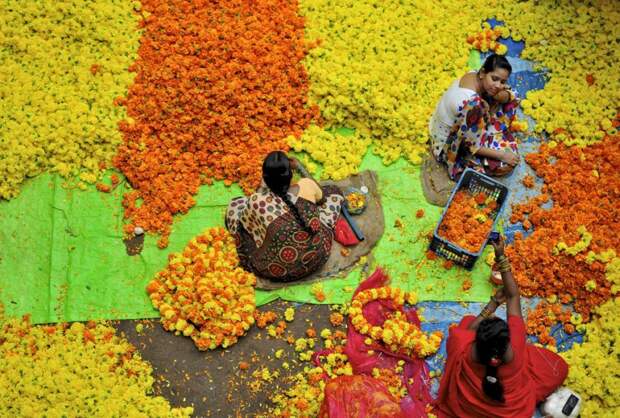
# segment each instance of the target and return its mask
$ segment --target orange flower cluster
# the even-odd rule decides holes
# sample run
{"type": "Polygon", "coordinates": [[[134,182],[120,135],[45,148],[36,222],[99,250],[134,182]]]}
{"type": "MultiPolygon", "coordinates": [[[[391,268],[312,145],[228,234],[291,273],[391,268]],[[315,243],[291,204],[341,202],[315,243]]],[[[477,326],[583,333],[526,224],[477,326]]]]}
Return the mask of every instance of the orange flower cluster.
{"type": "Polygon", "coordinates": [[[310,290],[315,299],[319,302],[321,302],[325,301],[326,297],[326,295],[323,288],[322,283],[319,282],[312,285],[310,290]]]}
{"type": "Polygon", "coordinates": [[[489,25],[485,23],[483,30],[477,33],[468,35],[466,39],[468,44],[472,45],[473,48],[484,52],[490,51],[498,54],[503,55],[507,52],[507,47],[497,41],[500,38],[506,38],[510,35],[507,27],[499,26],[492,29],[489,25]]]}
{"type": "Polygon", "coordinates": [[[440,237],[472,253],[477,253],[483,245],[485,240],[493,226],[492,212],[497,208],[497,202],[483,193],[471,194],[467,191],[463,190],[459,190],[455,195],[438,229],[438,233],[440,237]]]}
{"type": "Polygon", "coordinates": [[[535,230],[525,239],[517,236],[513,245],[507,248],[507,254],[511,259],[514,273],[524,295],[548,297],[556,295],[562,303],[574,302],[574,308],[588,321],[591,310],[609,299],[611,283],[605,278],[605,258],[602,254],[611,252],[620,253],[620,235],[614,232],[620,230],[620,144],[620,137],[609,137],[588,147],[569,147],[552,143],[542,145],[539,153],[527,155],[526,159],[545,183],[542,189],[543,195],[514,208],[511,222],[524,221],[526,216],[535,230]],[[550,194],[554,203],[551,209],[542,209],[539,205],[548,200],[550,194]],[[560,243],[574,251],[557,251],[560,243]],[[592,238],[585,241],[581,238],[585,231],[592,238]]]}
{"type": "Polygon", "coordinates": [[[147,291],[154,307],[160,311],[163,326],[167,330],[190,337],[200,350],[214,349],[220,346],[225,348],[237,342],[238,337],[243,336],[254,322],[255,300],[254,286],[256,281],[256,277],[237,266],[239,262],[234,241],[231,235],[222,227],[210,228],[192,240],[181,253],[173,253],[169,255],[169,262],[166,268],[158,273],[155,279],[148,284],[147,291]]]}
{"type": "Polygon", "coordinates": [[[264,328],[268,325],[274,322],[277,318],[277,314],[273,311],[269,311],[263,312],[256,310],[254,313],[255,322],[258,328],[264,328]]]}
{"type": "Polygon", "coordinates": [[[341,313],[337,312],[333,312],[332,314],[331,312],[329,319],[331,324],[336,327],[342,325],[343,321],[344,321],[344,317],[341,313]]]}
{"type": "Polygon", "coordinates": [[[210,183],[213,179],[224,180],[227,185],[238,181],[247,193],[259,184],[262,159],[270,150],[289,150],[285,137],[292,135],[299,137],[312,120],[318,117],[318,108],[307,106],[308,76],[301,62],[310,46],[304,43],[304,19],[297,14],[297,1],[281,1],[269,0],[258,2],[243,0],[204,2],[143,0],[141,9],[148,14],[141,23],[144,30],[136,62],[129,68],[137,74],[126,98],[117,99],[117,104],[125,106],[129,117],[119,124],[124,139],[113,162],[125,175],[134,189],[124,197],[125,217],[131,220],[128,231],[137,226],[164,235],[159,247],[166,247],[173,215],[187,212],[195,203],[193,196],[201,184],[210,183]]]}
{"type": "Polygon", "coordinates": [[[368,336],[376,341],[382,341],[392,352],[412,357],[424,358],[436,353],[440,346],[443,335],[439,330],[429,335],[422,332],[419,327],[408,321],[402,309],[405,302],[412,305],[418,301],[416,293],[403,292],[400,288],[384,287],[368,289],[360,292],[353,298],[349,311],[349,315],[352,324],[358,332],[368,336]],[[397,310],[392,313],[385,321],[382,326],[374,326],[367,321],[363,314],[362,309],[364,305],[378,299],[390,299],[397,310]]]}
{"type": "Polygon", "coordinates": [[[522,184],[527,188],[533,188],[535,184],[533,176],[529,175],[526,175],[522,180],[522,184]]]}
{"type": "Polygon", "coordinates": [[[558,322],[564,324],[564,329],[569,335],[575,332],[575,326],[570,323],[571,319],[571,311],[565,308],[563,309],[561,304],[542,301],[537,305],[535,309],[529,311],[527,317],[527,330],[528,334],[537,336],[541,344],[555,346],[556,342],[555,338],[550,335],[550,328],[558,322]]]}

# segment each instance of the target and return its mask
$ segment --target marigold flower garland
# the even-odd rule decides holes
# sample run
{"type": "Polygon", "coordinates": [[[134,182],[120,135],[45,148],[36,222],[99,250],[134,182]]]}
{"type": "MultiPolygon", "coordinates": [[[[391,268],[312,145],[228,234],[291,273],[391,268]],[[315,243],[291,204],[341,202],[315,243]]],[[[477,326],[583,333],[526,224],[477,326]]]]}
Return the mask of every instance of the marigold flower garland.
{"type": "Polygon", "coordinates": [[[117,101],[125,107],[130,117],[119,125],[124,137],[114,164],[126,175],[134,190],[124,196],[125,217],[131,220],[126,230],[139,226],[149,231],[161,233],[160,247],[166,247],[173,215],[186,212],[195,204],[194,197],[200,185],[219,179],[227,183],[238,182],[247,193],[259,185],[262,159],[272,150],[288,150],[287,135],[300,136],[303,130],[318,114],[318,109],[306,106],[307,74],[301,63],[309,46],[304,41],[303,20],[297,13],[297,1],[224,1],[191,3],[175,0],[165,3],[155,0],[144,0],[142,4],[146,16],[142,23],[144,30],[138,59],[131,69],[137,73],[135,82],[130,88],[126,98],[117,101]]]}
{"type": "Polygon", "coordinates": [[[419,327],[409,322],[401,309],[405,302],[412,305],[418,301],[415,293],[404,292],[398,288],[384,287],[368,289],[360,292],[352,299],[349,315],[352,324],[358,332],[367,336],[376,341],[382,341],[392,352],[412,357],[425,358],[435,353],[439,348],[443,335],[439,330],[429,335],[421,331],[419,327]],[[393,302],[397,310],[380,326],[372,326],[365,318],[362,311],[363,305],[378,299],[388,299],[393,302]]]}
{"type": "Polygon", "coordinates": [[[137,30],[138,17],[133,10],[139,6],[139,2],[114,0],[92,0],[86,8],[81,1],[71,0],[60,3],[48,0],[29,2],[5,0],[0,15],[0,80],[1,109],[0,114],[0,199],[10,199],[18,195],[20,187],[24,180],[48,170],[55,172],[84,188],[84,182],[95,183],[100,176],[101,166],[109,164],[121,139],[116,123],[125,116],[124,110],[113,106],[114,98],[125,93],[134,76],[126,71],[134,60],[140,34],[137,30]]]}
{"type": "Polygon", "coordinates": [[[515,276],[524,295],[528,296],[555,297],[562,303],[574,302],[574,308],[588,322],[591,309],[605,302],[612,295],[612,285],[605,277],[606,265],[614,254],[620,253],[620,235],[609,232],[620,230],[620,208],[617,203],[620,198],[620,137],[608,137],[602,141],[584,148],[568,147],[562,144],[543,144],[539,153],[527,155],[526,160],[545,182],[542,188],[543,195],[513,208],[512,222],[527,220],[532,223],[533,231],[525,240],[518,235],[513,244],[506,249],[511,260],[515,276]],[[549,209],[544,209],[539,206],[549,198],[553,198],[553,206],[549,209]]]}
{"type": "Polygon", "coordinates": [[[202,234],[192,239],[182,252],[170,254],[168,266],[155,277],[146,288],[154,307],[160,311],[162,323],[165,329],[191,338],[199,350],[215,349],[220,346],[225,348],[237,342],[239,336],[243,336],[254,322],[255,301],[254,286],[256,282],[255,276],[239,267],[234,239],[223,227],[209,228],[202,234]]]}
{"type": "Polygon", "coordinates": [[[448,208],[438,229],[438,235],[442,238],[447,240],[470,252],[474,253],[478,252],[484,243],[493,225],[492,213],[497,209],[497,202],[482,192],[474,195],[465,190],[459,190],[455,195],[448,208]]]}
{"type": "Polygon", "coordinates": [[[172,408],[166,399],[160,396],[151,396],[154,380],[150,364],[141,359],[135,348],[125,340],[115,335],[115,329],[106,324],[96,322],[34,326],[30,325],[28,315],[20,320],[5,318],[0,305],[0,385],[2,392],[0,399],[0,415],[25,417],[44,416],[113,416],[190,417],[194,408],[172,408]]]}

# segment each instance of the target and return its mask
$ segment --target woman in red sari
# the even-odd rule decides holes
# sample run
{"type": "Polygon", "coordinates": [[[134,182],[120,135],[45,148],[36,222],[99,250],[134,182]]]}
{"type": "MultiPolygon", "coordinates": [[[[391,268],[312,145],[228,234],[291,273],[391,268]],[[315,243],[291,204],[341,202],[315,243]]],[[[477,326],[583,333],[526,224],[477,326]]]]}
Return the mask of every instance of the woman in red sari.
{"type": "Polygon", "coordinates": [[[491,300],[477,317],[465,316],[459,325],[450,330],[447,345],[447,362],[435,406],[438,417],[460,418],[473,417],[531,418],[534,414],[536,406],[562,384],[568,372],[568,365],[560,356],[548,350],[526,343],[526,329],[521,313],[519,289],[513,277],[509,261],[504,254],[504,243],[502,239],[497,243],[493,243],[504,286],[491,300]],[[503,302],[507,303],[507,322],[494,316],[494,312],[503,302]]]}

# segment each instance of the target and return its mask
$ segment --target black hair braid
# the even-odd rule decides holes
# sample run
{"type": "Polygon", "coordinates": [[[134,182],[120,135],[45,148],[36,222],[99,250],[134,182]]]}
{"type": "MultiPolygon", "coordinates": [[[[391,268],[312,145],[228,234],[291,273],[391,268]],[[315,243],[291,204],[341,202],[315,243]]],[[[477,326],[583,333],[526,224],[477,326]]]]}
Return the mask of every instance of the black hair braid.
{"type": "Polygon", "coordinates": [[[263,178],[270,191],[283,200],[298,223],[307,232],[312,234],[312,230],[306,223],[299,212],[298,208],[292,203],[287,194],[292,176],[290,162],[286,154],[280,151],[273,151],[267,155],[263,163],[263,178]]]}
{"type": "Polygon", "coordinates": [[[276,192],[272,190],[272,192],[282,199],[289,209],[294,216],[296,220],[303,229],[310,234],[313,233],[312,229],[307,225],[305,221],[301,216],[297,207],[289,198],[287,193],[285,192],[281,194],[276,192]]]}
{"type": "Polygon", "coordinates": [[[496,358],[501,359],[504,355],[508,347],[509,341],[509,331],[506,322],[499,318],[487,318],[481,322],[476,332],[476,350],[479,362],[485,365],[485,375],[482,381],[482,391],[490,398],[499,402],[505,402],[504,393],[504,388],[497,375],[498,367],[491,365],[491,359],[496,358]]]}

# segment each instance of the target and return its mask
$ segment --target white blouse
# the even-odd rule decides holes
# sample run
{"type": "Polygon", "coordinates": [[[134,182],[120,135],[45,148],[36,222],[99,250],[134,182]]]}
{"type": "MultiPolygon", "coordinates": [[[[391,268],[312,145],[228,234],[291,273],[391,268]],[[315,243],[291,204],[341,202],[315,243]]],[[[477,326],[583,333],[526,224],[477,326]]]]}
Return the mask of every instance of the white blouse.
{"type": "Polygon", "coordinates": [[[469,100],[478,93],[468,88],[459,87],[460,79],[456,79],[445,92],[438,103],[429,123],[429,128],[433,155],[438,159],[445,143],[453,126],[457,119],[457,115],[464,102],[469,100]]]}

